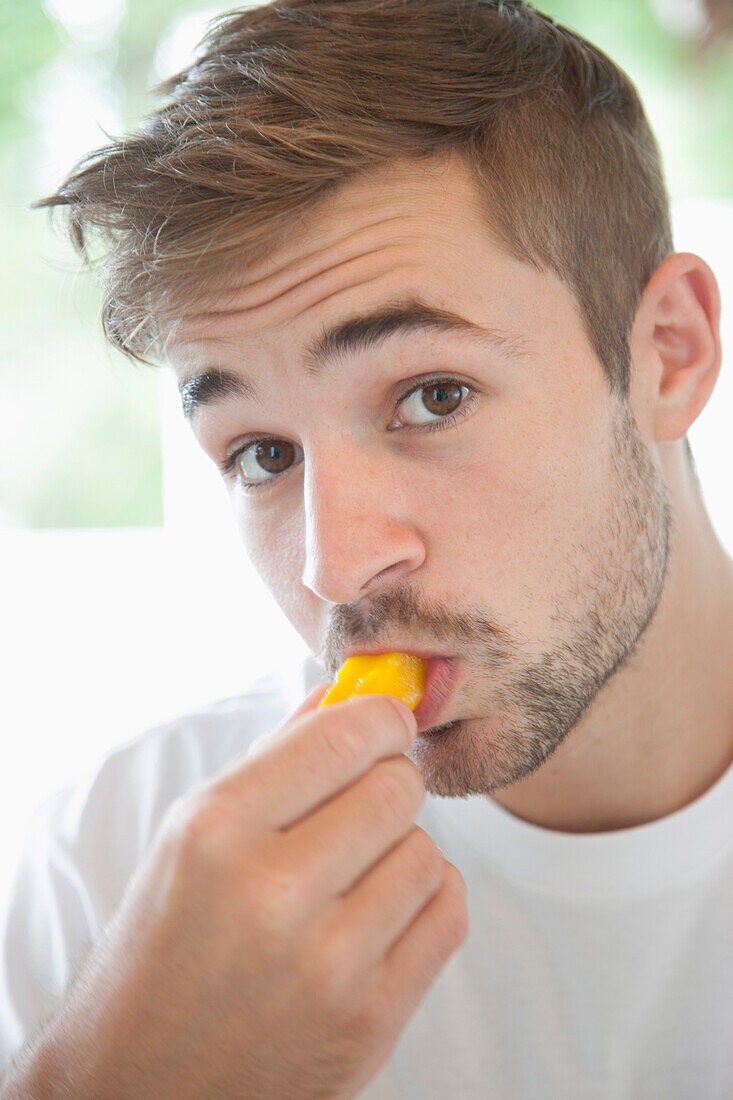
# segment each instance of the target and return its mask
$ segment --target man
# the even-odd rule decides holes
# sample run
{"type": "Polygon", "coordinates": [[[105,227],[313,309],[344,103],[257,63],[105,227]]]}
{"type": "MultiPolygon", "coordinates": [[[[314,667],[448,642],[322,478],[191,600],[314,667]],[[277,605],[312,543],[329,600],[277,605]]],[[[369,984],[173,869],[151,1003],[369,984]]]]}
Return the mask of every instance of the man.
{"type": "Polygon", "coordinates": [[[178,378],[184,412],[200,444],[223,473],[246,552],[315,655],[294,690],[274,675],[249,694],[155,731],[113,754],[84,789],[60,794],[20,868],[6,923],[2,1019],[17,1048],[3,1098],[66,1090],[75,1096],[422,1097],[723,1097],[733,1092],[733,682],[733,565],[708,520],[684,435],[711,396],[720,368],[719,294],[714,274],[697,255],[674,252],[658,152],[633,85],[602,52],[525,4],[470,0],[290,1],[220,18],[195,64],[163,86],[172,98],[131,137],[91,155],[44,204],[64,207],[78,248],[102,230],[105,332],[128,356],[165,362],[178,378]],[[326,684],[349,654],[396,650],[428,656],[436,690],[416,716],[387,696],[363,697],[319,711],[326,684]]]}

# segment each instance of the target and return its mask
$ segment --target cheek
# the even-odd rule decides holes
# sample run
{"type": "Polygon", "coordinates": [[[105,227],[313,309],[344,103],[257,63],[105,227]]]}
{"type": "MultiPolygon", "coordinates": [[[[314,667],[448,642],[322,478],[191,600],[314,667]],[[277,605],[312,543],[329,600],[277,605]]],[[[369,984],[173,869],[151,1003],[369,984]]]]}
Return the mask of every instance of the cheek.
{"type": "Polygon", "coordinates": [[[302,583],[304,567],[304,538],[301,521],[296,517],[291,517],[284,522],[282,516],[274,511],[268,516],[265,510],[260,510],[255,518],[243,508],[235,508],[235,516],[238,530],[248,558],[256,572],[288,619],[304,637],[312,633],[313,623],[317,622],[318,600],[302,583]]]}
{"type": "Polygon", "coordinates": [[[485,605],[506,616],[506,622],[526,623],[533,637],[540,636],[559,606],[581,602],[595,568],[607,520],[613,478],[610,463],[611,428],[605,409],[579,409],[577,399],[573,408],[558,405],[548,409],[546,403],[533,415],[531,410],[506,407],[478,461],[463,464],[458,482],[462,486],[454,508],[439,519],[453,557],[458,556],[467,576],[480,577],[485,605]]]}
{"type": "Polygon", "coordinates": [[[296,525],[289,521],[285,522],[274,510],[269,515],[265,509],[253,509],[251,514],[245,516],[243,508],[237,515],[237,525],[247,556],[260,577],[282,606],[281,596],[293,591],[295,579],[302,575],[302,543],[301,532],[294,529],[296,525]]]}

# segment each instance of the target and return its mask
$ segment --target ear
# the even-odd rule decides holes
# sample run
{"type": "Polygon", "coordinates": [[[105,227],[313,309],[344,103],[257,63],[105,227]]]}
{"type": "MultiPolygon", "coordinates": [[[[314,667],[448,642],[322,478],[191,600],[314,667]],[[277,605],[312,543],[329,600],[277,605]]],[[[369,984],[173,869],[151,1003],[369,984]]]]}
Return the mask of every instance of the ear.
{"type": "Polygon", "coordinates": [[[657,442],[677,440],[683,438],[706,404],[714,388],[721,366],[720,321],[721,304],[719,288],[714,273],[701,258],[691,253],[676,253],[667,257],[654,272],[643,293],[632,330],[631,348],[635,371],[643,371],[646,376],[641,384],[650,403],[648,410],[650,424],[657,442]]]}

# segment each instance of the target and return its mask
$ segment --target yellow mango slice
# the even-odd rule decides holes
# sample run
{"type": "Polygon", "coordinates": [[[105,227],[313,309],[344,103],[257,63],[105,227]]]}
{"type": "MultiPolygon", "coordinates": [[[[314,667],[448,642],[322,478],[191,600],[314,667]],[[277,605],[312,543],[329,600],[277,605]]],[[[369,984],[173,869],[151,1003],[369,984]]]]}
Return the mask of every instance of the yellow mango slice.
{"type": "Polygon", "coordinates": [[[336,681],[321,701],[320,707],[345,700],[354,695],[369,694],[390,694],[402,699],[413,711],[418,705],[424,692],[427,668],[427,661],[408,653],[393,652],[375,655],[357,655],[347,659],[339,671],[336,681]]]}

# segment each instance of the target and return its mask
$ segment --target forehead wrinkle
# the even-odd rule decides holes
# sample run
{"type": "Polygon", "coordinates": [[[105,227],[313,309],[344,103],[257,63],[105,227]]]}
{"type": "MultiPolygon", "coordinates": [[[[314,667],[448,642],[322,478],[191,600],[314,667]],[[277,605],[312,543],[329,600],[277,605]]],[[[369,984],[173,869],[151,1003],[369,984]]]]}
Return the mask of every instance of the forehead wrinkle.
{"type": "MultiPolygon", "coordinates": [[[[205,329],[186,339],[187,322],[192,315],[187,315],[168,337],[179,347],[193,346],[197,347],[205,343],[235,343],[244,338],[252,338],[262,335],[262,330],[273,329],[285,324],[291,324],[306,313],[343,293],[355,290],[391,275],[400,270],[400,265],[392,261],[391,266],[381,267],[365,278],[358,279],[353,273],[350,281],[346,279],[341,265],[318,277],[315,284],[300,284],[274,300],[278,316],[269,316],[273,303],[234,310],[222,311],[219,316],[226,316],[226,321],[217,321],[209,315],[209,328],[219,329],[206,336],[205,329]],[[286,301],[289,294],[304,299],[295,308],[286,301]],[[242,332],[239,327],[239,318],[247,317],[248,331],[242,332]],[[266,319],[258,318],[256,314],[267,313],[266,319]],[[333,271],[339,271],[336,281],[333,271]]],[[[410,269],[403,264],[406,271],[410,269]]]]}
{"type": "MultiPolygon", "coordinates": [[[[253,288],[284,277],[295,267],[295,278],[291,277],[290,285],[294,285],[303,279],[318,273],[318,264],[340,262],[340,258],[349,259],[356,255],[365,255],[381,246],[379,239],[375,240],[371,248],[367,247],[360,253],[347,254],[347,250],[358,246],[358,240],[366,234],[370,234],[394,221],[410,219],[410,215],[394,215],[366,225],[349,233],[346,238],[339,238],[336,234],[329,244],[322,244],[303,255],[295,256],[280,267],[246,284],[246,288],[253,288]]],[[[382,243],[410,243],[406,240],[388,240],[382,243]]],[[[319,270],[328,270],[322,266],[319,270]]],[[[415,237],[419,236],[419,228],[415,237]]]]}
{"type": "MultiPolygon", "coordinates": [[[[318,297],[314,298],[296,312],[285,311],[291,320],[343,290],[355,288],[391,272],[398,266],[391,261],[392,267],[382,268],[367,279],[350,282],[345,286],[348,266],[356,263],[375,253],[369,252],[350,257],[312,274],[307,278],[292,284],[272,297],[249,304],[239,304],[230,308],[187,314],[190,319],[232,319],[249,314],[255,314],[259,311],[286,306],[289,295],[306,294],[320,280],[332,282],[336,274],[339,278],[339,285],[318,297]]],[[[402,243],[394,242],[377,251],[380,257],[387,251],[402,247],[402,243]]]]}
{"type": "MultiPolygon", "coordinates": [[[[204,344],[210,343],[237,346],[243,334],[235,329],[228,333],[205,335],[201,332],[187,338],[181,338],[181,331],[185,335],[184,320],[179,325],[173,327],[166,341],[166,349],[170,345],[180,349],[188,347],[198,349],[204,344]]],[[[380,271],[366,279],[338,286],[312,301],[308,302],[295,313],[291,313],[287,319],[290,322],[294,321],[316,307],[345,292],[362,287],[372,282],[377,281],[399,269],[399,266],[380,271]]],[[[229,319],[253,312],[252,308],[227,311],[229,319]]],[[[220,369],[214,365],[213,370],[220,369]]],[[[194,362],[188,366],[196,366],[194,362]]],[[[183,381],[188,381],[187,376],[183,381]]]]}
{"type": "MultiPolygon", "coordinates": [[[[233,304],[188,313],[187,318],[195,320],[224,317],[254,310],[277,302],[290,292],[351,263],[420,241],[417,235],[412,239],[388,237],[383,241],[373,240],[355,250],[359,243],[357,239],[367,233],[373,235],[374,227],[370,225],[349,235],[347,239],[326,248],[315,249],[304,257],[298,257],[274,272],[233,288],[221,287],[217,293],[219,301],[233,304]]],[[[398,217],[384,219],[377,224],[380,229],[398,217]]]]}

